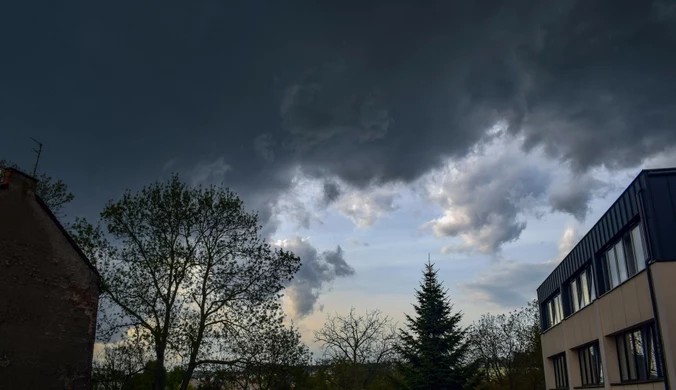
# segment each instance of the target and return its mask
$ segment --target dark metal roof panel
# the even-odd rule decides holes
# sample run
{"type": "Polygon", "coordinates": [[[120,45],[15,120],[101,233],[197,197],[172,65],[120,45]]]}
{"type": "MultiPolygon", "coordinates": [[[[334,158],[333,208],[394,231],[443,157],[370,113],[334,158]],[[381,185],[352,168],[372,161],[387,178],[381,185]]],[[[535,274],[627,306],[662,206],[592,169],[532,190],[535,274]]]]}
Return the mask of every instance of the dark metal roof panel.
{"type": "Polygon", "coordinates": [[[630,222],[637,217],[639,211],[638,206],[639,192],[644,189],[643,199],[645,203],[647,223],[650,231],[650,244],[655,260],[676,260],[676,241],[673,237],[676,232],[676,168],[645,170],[640,173],[599,220],[537,289],[538,298],[541,302],[547,299],[559,289],[561,285],[578,271],[583,264],[602,249],[630,222]]]}
{"type": "MultiPolygon", "coordinates": [[[[565,281],[575,274],[592,256],[598,252],[632,219],[638,214],[638,208],[632,205],[635,201],[637,191],[641,188],[637,179],[647,171],[643,171],[619,197],[600,219],[580,241],[537,289],[538,299],[540,303],[550,297],[561,285],[565,281]]],[[[673,186],[676,190],[676,177],[673,186]]],[[[676,226],[676,216],[673,224],[676,226]]]]}
{"type": "Polygon", "coordinates": [[[646,175],[647,194],[644,198],[646,209],[650,216],[649,226],[650,232],[650,243],[653,258],[657,261],[668,260],[676,260],[676,241],[674,238],[676,235],[676,172],[661,172],[651,172],[646,175]]]}

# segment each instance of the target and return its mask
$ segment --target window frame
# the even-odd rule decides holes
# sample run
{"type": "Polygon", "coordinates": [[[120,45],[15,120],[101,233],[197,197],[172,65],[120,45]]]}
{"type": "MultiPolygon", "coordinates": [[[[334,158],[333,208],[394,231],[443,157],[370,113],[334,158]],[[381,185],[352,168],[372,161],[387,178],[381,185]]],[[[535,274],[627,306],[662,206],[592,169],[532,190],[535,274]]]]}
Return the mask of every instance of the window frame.
{"type": "Polygon", "coordinates": [[[623,231],[623,232],[617,240],[616,240],[603,251],[600,256],[602,260],[604,285],[607,288],[605,292],[612,290],[645,269],[645,261],[647,257],[645,250],[645,245],[640,222],[623,231]],[[637,245],[637,240],[639,240],[640,245],[637,245]]]}
{"type": "Polygon", "coordinates": [[[660,380],[664,378],[664,366],[660,346],[658,342],[656,325],[653,321],[652,322],[628,329],[616,335],[615,336],[617,354],[620,372],[620,377],[621,383],[628,383],[660,380]],[[640,343],[637,343],[637,334],[640,339],[640,343]]]}
{"type": "Polygon", "coordinates": [[[600,350],[599,341],[597,341],[590,343],[578,348],[577,349],[580,368],[580,373],[582,386],[599,386],[604,384],[605,375],[604,375],[600,350]]]}
{"type": "Polygon", "coordinates": [[[551,357],[552,362],[554,369],[554,373],[555,389],[569,389],[568,381],[568,377],[566,357],[564,352],[551,357]]]}
{"type": "Polygon", "coordinates": [[[582,309],[590,305],[596,298],[594,282],[594,273],[591,264],[586,265],[567,283],[570,300],[571,315],[582,309]]]}
{"type": "Polygon", "coordinates": [[[547,316],[547,329],[548,329],[562,322],[564,318],[564,314],[563,310],[561,292],[559,291],[553,295],[545,301],[546,312],[547,316]]]}

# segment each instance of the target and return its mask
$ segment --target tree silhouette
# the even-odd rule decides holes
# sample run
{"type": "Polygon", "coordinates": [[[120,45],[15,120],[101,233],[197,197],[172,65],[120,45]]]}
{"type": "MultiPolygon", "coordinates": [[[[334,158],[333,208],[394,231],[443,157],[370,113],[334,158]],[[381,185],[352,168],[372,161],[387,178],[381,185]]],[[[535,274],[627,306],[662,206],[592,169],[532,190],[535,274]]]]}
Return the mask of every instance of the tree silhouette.
{"type": "Polygon", "coordinates": [[[453,307],[442,284],[437,280],[437,272],[429,261],[425,266],[423,279],[416,293],[417,304],[413,304],[415,316],[406,315],[406,329],[400,330],[400,342],[397,349],[403,359],[398,365],[404,388],[414,390],[457,390],[467,388],[477,372],[477,367],[469,358],[470,346],[466,331],[461,326],[462,312],[453,312],[453,307]]]}

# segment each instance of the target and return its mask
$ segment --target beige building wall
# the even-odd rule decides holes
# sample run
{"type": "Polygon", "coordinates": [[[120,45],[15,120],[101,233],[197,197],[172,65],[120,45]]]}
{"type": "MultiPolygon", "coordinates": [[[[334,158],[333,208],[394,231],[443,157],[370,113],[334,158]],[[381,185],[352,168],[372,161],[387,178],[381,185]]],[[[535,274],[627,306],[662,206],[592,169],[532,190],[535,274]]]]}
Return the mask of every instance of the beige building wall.
{"type": "MultiPolygon", "coordinates": [[[[610,385],[619,384],[621,380],[614,335],[626,329],[653,319],[653,314],[647,275],[647,271],[644,270],[614,289],[597,299],[586,307],[566,318],[560,323],[546,331],[542,336],[542,343],[547,389],[555,389],[553,362],[550,358],[565,351],[569,388],[582,386],[577,348],[591,342],[598,340],[601,355],[605,389],[664,390],[664,382],[628,385],[610,385]]],[[[655,263],[651,267],[653,275],[660,313],[666,313],[661,317],[661,322],[670,326],[662,326],[665,347],[664,360],[669,362],[668,378],[676,378],[673,374],[676,343],[676,263],[655,263]]]]}
{"type": "Polygon", "coordinates": [[[672,388],[676,382],[676,282],[676,262],[673,261],[669,262],[660,262],[654,263],[651,267],[658,314],[660,321],[660,329],[662,334],[664,351],[663,351],[664,359],[670,364],[666,366],[667,372],[672,388]]]}

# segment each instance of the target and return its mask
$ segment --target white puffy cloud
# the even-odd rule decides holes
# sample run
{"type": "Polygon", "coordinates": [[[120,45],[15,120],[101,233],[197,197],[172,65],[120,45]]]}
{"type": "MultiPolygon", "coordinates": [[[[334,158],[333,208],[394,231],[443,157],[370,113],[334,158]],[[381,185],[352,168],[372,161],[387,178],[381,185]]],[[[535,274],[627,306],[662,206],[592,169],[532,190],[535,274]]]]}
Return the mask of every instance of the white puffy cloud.
{"type": "Polygon", "coordinates": [[[393,186],[387,186],[361,190],[354,190],[345,192],[337,198],[333,206],[345,216],[351,220],[357,227],[371,227],[381,218],[397,209],[395,202],[397,191],[393,186]]]}
{"type": "Polygon", "coordinates": [[[537,212],[551,181],[550,167],[533,154],[528,154],[521,151],[518,140],[503,135],[497,137],[489,143],[477,148],[468,157],[455,161],[451,161],[445,169],[437,172],[427,179],[429,198],[438,204],[443,210],[442,215],[426,223],[423,227],[431,230],[437,237],[459,237],[464,241],[460,244],[448,245],[442,250],[446,253],[453,251],[476,251],[482,253],[493,253],[499,250],[502,244],[515,241],[526,227],[525,215],[537,212]]]}

